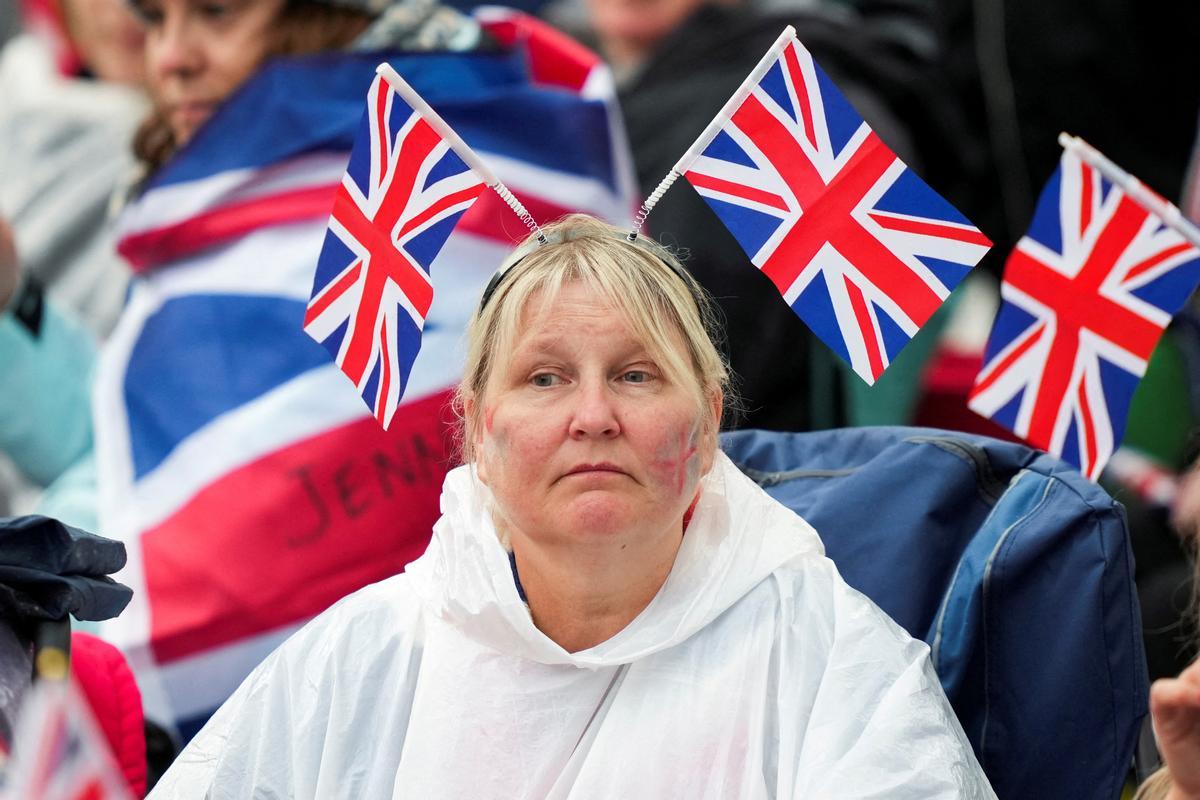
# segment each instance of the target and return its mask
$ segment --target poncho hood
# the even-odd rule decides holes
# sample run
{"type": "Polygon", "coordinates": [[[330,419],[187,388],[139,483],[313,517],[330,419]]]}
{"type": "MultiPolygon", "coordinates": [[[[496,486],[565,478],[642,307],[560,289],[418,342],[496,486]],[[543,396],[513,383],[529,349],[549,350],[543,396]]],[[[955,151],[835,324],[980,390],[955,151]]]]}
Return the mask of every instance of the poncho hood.
{"type": "Polygon", "coordinates": [[[519,595],[506,549],[501,543],[491,517],[492,495],[469,466],[458,467],[447,476],[441,498],[441,514],[427,552],[406,569],[411,584],[426,611],[455,627],[459,632],[503,654],[516,655],[544,664],[566,664],[590,669],[629,663],[682,642],[710,623],[777,569],[792,559],[823,556],[824,549],[815,531],[801,518],[771,499],[724,455],[718,452],[712,471],[702,480],[700,495],[670,574],[655,598],[626,628],[607,641],[583,651],[569,653],[538,630],[519,595]]]}

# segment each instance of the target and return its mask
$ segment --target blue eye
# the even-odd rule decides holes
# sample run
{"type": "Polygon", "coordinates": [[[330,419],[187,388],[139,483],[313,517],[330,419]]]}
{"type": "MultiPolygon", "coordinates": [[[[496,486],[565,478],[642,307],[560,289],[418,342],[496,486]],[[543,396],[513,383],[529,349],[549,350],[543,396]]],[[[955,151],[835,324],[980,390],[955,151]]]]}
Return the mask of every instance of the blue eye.
{"type": "Polygon", "coordinates": [[[626,372],[623,376],[626,382],[638,384],[642,383],[646,383],[650,381],[652,377],[649,372],[641,370],[633,370],[626,372]]]}
{"type": "Polygon", "coordinates": [[[555,385],[558,381],[558,376],[551,373],[540,373],[533,376],[530,380],[532,385],[543,388],[555,385]]]}

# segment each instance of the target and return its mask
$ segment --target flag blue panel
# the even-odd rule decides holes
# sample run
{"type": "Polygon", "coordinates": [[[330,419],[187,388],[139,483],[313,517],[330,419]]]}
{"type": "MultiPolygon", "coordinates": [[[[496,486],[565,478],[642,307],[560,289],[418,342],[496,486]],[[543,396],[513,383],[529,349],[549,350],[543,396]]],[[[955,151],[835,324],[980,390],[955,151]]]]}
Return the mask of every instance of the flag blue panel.
{"type": "Polygon", "coordinates": [[[821,95],[821,99],[826,119],[826,125],[833,149],[840,152],[864,124],[862,118],[819,65],[815,65],[815,72],[821,95]]]}
{"type": "Polygon", "coordinates": [[[427,190],[438,181],[463,173],[470,168],[451,150],[448,150],[445,154],[430,170],[422,188],[427,190]]]}
{"type": "Polygon", "coordinates": [[[924,181],[911,170],[905,170],[875,204],[874,208],[880,211],[909,215],[917,213],[924,217],[966,225],[971,223],[958,210],[930,188],[924,181]]]}
{"type": "Polygon", "coordinates": [[[1062,171],[1061,166],[1054,171],[1039,197],[1027,235],[1056,253],[1061,253],[1063,249],[1062,231],[1059,222],[1059,207],[1062,182],[1062,171]]]}
{"type": "Polygon", "coordinates": [[[750,208],[729,203],[706,196],[705,201],[721,220],[731,231],[749,257],[753,258],[783,222],[779,218],[750,208]]]}
{"type": "Polygon", "coordinates": [[[146,320],[142,335],[130,356],[125,378],[125,394],[129,410],[129,435],[135,476],[139,478],[158,466],[184,438],[217,417],[255,399],[289,379],[330,362],[319,344],[302,338],[286,348],[245,348],[244,341],[295,341],[306,309],[302,302],[275,297],[194,295],[171,299],[146,320]],[[186,343],[169,351],[152,345],[155,341],[186,343]],[[178,369],[178,358],[186,358],[188,369],[178,369]],[[205,336],[194,335],[197,330],[207,331],[205,336]]]}
{"type": "Polygon", "coordinates": [[[720,131],[704,151],[705,156],[726,161],[743,166],[754,168],[755,164],[748,154],[734,140],[731,136],[724,131],[720,131]]]}
{"type": "Polygon", "coordinates": [[[840,328],[829,292],[824,273],[817,273],[792,306],[814,333],[841,357],[849,363],[850,358],[845,342],[840,333],[840,328]]]}
{"type": "Polygon", "coordinates": [[[1139,376],[1135,375],[1105,359],[1101,358],[1099,362],[1099,372],[1104,394],[1108,401],[1107,406],[1115,440],[1119,442],[1123,437],[1133,395],[1140,380],[1139,376]]]}
{"type": "Polygon", "coordinates": [[[895,323],[893,319],[877,305],[873,309],[876,315],[883,341],[884,348],[891,362],[911,340],[908,334],[895,323]]]}
{"type": "Polygon", "coordinates": [[[787,82],[784,76],[781,61],[776,61],[760,81],[759,85],[776,104],[795,122],[799,121],[798,116],[790,97],[787,82]]]}
{"type": "Polygon", "coordinates": [[[1200,281],[1200,257],[1174,268],[1158,278],[1130,292],[1136,297],[1159,308],[1172,315],[1182,309],[1200,281]]]}

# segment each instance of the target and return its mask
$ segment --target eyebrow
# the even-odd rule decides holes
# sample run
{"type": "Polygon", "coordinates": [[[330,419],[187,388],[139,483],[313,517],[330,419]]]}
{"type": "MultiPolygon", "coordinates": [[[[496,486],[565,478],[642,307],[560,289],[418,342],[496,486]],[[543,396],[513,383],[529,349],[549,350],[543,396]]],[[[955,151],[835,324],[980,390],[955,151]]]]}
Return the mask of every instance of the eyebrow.
{"type": "MultiPolygon", "coordinates": [[[[544,336],[532,341],[519,348],[505,363],[504,371],[512,369],[523,370],[531,367],[532,363],[544,358],[551,360],[558,358],[570,359],[571,355],[565,354],[559,346],[557,337],[544,336]]],[[[652,351],[642,343],[631,340],[628,347],[620,350],[615,360],[623,365],[645,361],[659,367],[659,361],[653,355],[652,351]]]]}

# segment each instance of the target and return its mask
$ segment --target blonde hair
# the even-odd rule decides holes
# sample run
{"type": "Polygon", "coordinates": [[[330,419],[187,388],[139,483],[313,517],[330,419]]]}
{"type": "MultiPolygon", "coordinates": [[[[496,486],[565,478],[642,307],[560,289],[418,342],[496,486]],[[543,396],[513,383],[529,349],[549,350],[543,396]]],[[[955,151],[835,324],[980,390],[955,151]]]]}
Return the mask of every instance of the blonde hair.
{"type": "Polygon", "coordinates": [[[668,380],[692,390],[700,416],[709,421],[703,434],[715,441],[720,419],[711,420],[706,410],[713,397],[723,398],[723,409],[732,405],[729,369],[715,342],[719,331],[711,298],[670,252],[642,236],[636,244],[627,240],[627,232],[584,214],[572,214],[542,229],[548,243],[538,245],[534,234],[508,258],[503,279],[468,324],[468,349],[463,379],[457,391],[455,407],[461,418],[461,453],[464,463],[474,461],[473,435],[482,422],[484,398],[500,357],[513,351],[532,299],[539,296],[539,313],[551,307],[563,285],[578,281],[597,297],[607,300],[649,350],[668,380]],[[682,339],[685,353],[674,344],[682,339]]]}
{"type": "Polygon", "coordinates": [[[1165,765],[1152,773],[1138,788],[1133,800],[1166,800],[1173,785],[1171,776],[1165,765]]]}

